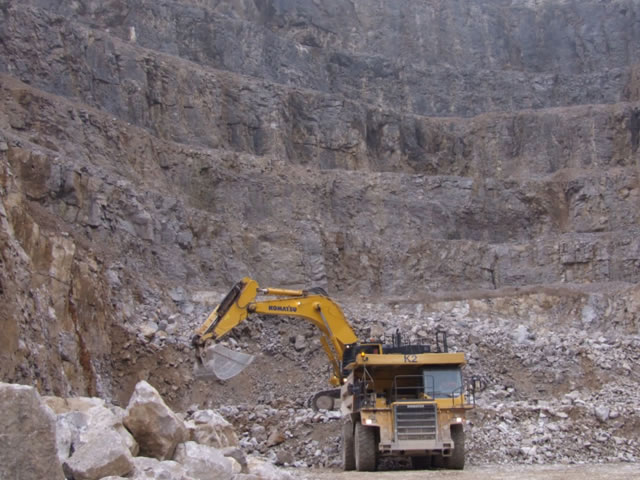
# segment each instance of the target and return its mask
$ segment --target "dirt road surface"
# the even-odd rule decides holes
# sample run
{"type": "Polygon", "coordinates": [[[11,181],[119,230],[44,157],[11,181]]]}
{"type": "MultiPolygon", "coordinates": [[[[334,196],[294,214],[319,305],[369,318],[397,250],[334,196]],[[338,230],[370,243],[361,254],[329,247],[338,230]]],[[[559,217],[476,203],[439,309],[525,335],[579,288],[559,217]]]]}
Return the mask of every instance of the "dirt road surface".
{"type": "Polygon", "coordinates": [[[640,480],[640,464],[608,464],[604,465],[561,465],[509,466],[499,465],[471,466],[462,471],[428,470],[420,471],[408,470],[373,472],[345,472],[338,470],[319,470],[307,473],[306,477],[310,480],[421,480],[509,480],[513,479],[524,480],[640,480]]]}

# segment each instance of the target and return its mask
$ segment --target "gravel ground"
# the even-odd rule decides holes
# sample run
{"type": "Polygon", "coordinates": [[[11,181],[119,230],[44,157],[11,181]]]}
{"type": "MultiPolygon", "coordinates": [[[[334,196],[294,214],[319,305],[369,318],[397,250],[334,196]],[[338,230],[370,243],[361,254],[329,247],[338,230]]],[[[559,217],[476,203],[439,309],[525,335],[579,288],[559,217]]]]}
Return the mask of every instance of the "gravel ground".
{"type": "Polygon", "coordinates": [[[338,470],[318,470],[306,474],[306,478],[315,480],[332,479],[365,480],[401,480],[434,479],[479,480],[505,480],[509,479],[528,480],[585,480],[625,480],[640,479],[640,464],[601,464],[597,465],[543,465],[521,466],[493,465],[473,466],[461,471],[428,470],[422,471],[413,471],[405,470],[401,471],[367,472],[345,472],[338,470]]]}

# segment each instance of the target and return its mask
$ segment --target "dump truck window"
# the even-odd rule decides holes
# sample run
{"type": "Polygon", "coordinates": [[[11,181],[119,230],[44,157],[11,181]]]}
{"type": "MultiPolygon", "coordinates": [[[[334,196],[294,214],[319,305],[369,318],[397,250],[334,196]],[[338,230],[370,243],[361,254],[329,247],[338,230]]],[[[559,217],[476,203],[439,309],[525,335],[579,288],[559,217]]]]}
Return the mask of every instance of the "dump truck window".
{"type": "Polygon", "coordinates": [[[423,371],[425,394],[434,398],[449,398],[453,396],[458,396],[462,394],[462,377],[460,368],[456,367],[431,367],[423,371]]]}

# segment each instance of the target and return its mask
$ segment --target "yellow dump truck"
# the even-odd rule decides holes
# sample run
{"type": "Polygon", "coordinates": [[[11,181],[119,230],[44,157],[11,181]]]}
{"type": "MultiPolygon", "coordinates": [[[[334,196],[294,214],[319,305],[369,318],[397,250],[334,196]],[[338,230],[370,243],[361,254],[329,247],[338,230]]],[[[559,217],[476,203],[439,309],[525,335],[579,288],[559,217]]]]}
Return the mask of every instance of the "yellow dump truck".
{"type": "Polygon", "coordinates": [[[340,390],[341,410],[344,416],[343,431],[343,465],[346,470],[356,469],[362,471],[374,470],[379,457],[384,455],[409,456],[415,468],[425,468],[430,466],[458,469],[464,468],[464,427],[466,411],[473,406],[466,393],[462,372],[465,361],[463,353],[447,353],[446,340],[441,351],[433,353],[428,345],[377,344],[354,345],[345,352],[345,366],[348,374],[340,390]]]}

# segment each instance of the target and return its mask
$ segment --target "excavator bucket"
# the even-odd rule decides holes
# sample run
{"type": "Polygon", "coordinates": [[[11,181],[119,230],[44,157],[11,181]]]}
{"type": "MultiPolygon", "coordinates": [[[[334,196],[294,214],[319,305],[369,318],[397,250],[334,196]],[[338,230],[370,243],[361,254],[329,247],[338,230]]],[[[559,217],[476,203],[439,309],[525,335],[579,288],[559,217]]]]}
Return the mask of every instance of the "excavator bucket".
{"type": "Polygon", "coordinates": [[[226,380],[234,377],[243,371],[248,366],[252,363],[254,356],[243,352],[235,351],[225,347],[221,344],[215,344],[205,349],[201,358],[202,362],[195,372],[197,377],[204,378],[213,376],[218,379],[222,380],[226,380]]]}

